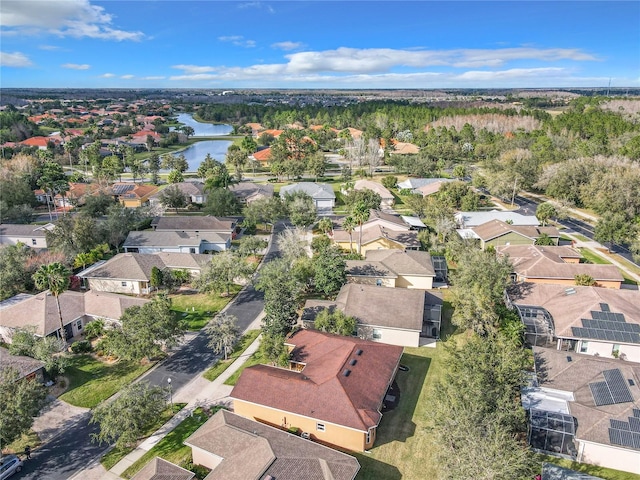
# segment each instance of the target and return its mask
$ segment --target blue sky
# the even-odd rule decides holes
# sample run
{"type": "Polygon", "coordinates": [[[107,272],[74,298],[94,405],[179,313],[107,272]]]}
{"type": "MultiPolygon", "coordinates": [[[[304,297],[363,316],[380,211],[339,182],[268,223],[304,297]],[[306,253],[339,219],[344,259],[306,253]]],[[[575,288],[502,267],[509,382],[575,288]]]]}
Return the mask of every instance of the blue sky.
{"type": "Polygon", "coordinates": [[[479,88],[604,87],[640,87],[640,2],[636,1],[497,1],[307,1],[133,0],[1,0],[0,5],[0,87],[152,88],[156,87],[232,89],[249,88],[479,88]]]}

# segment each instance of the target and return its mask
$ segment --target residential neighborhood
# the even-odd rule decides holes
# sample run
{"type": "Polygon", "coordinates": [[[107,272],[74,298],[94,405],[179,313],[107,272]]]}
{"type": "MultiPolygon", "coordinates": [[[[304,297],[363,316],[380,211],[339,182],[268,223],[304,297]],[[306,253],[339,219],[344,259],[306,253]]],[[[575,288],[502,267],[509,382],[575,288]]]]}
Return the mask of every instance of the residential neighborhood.
{"type": "MultiPolygon", "coordinates": [[[[240,103],[232,116],[227,104],[171,96],[126,98],[108,95],[104,98],[40,98],[1,106],[1,117],[22,127],[2,131],[0,255],[0,381],[2,453],[19,457],[23,468],[14,478],[113,480],[207,479],[375,479],[470,478],[471,464],[487,479],[581,478],[628,479],[640,477],[640,281],[635,230],[626,228],[640,211],[640,205],[588,203],[596,194],[586,182],[572,203],[565,200],[545,168],[565,164],[540,162],[538,183],[510,177],[512,158],[529,159],[512,137],[523,134],[533,146],[538,130],[513,128],[507,115],[499,118],[505,127],[490,134],[476,122],[475,104],[466,106],[464,129],[426,119],[417,131],[377,129],[362,119],[334,116],[274,117],[272,112],[291,107],[287,100],[271,96],[250,115],[240,103]],[[222,133],[200,136],[199,127],[216,127],[222,133]],[[63,461],[71,444],[79,453],[63,461]],[[211,151],[193,153],[200,143],[211,151]]],[[[513,109],[513,102],[485,98],[485,103],[513,109]]],[[[360,101],[337,98],[355,110],[360,101]]],[[[569,101],[556,115],[572,112],[569,101]]]]}

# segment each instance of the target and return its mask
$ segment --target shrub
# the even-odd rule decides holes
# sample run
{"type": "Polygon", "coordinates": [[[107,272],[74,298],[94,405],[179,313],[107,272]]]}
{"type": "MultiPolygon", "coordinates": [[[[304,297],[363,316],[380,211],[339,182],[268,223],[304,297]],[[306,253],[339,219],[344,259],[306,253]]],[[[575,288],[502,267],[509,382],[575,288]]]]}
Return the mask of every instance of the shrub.
{"type": "Polygon", "coordinates": [[[84,335],[87,340],[91,340],[99,337],[104,334],[104,322],[101,318],[90,322],[85,326],[84,335]]]}
{"type": "Polygon", "coordinates": [[[71,345],[71,350],[73,354],[85,353],[90,352],[92,349],[91,343],[87,340],[80,340],[82,341],[77,341],[72,344],[71,345]]]}

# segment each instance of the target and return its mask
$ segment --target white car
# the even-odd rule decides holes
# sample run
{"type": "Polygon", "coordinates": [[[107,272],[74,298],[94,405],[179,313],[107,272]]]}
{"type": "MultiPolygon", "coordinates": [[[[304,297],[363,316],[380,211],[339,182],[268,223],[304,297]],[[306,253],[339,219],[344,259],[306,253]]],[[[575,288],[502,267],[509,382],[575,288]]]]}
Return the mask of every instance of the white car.
{"type": "Polygon", "coordinates": [[[14,455],[5,455],[0,460],[0,480],[4,480],[9,478],[15,473],[21,471],[23,463],[18,456],[14,455]]]}

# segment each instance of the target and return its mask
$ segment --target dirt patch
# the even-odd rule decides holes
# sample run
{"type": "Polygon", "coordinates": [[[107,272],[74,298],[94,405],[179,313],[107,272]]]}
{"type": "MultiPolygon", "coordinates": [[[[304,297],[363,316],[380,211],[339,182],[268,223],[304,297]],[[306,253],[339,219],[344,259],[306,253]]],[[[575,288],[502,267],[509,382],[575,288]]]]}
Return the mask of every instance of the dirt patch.
{"type": "Polygon", "coordinates": [[[48,388],[48,393],[56,398],[63,394],[68,388],[69,384],[69,379],[64,376],[59,376],[55,384],[49,387],[48,388]]]}

